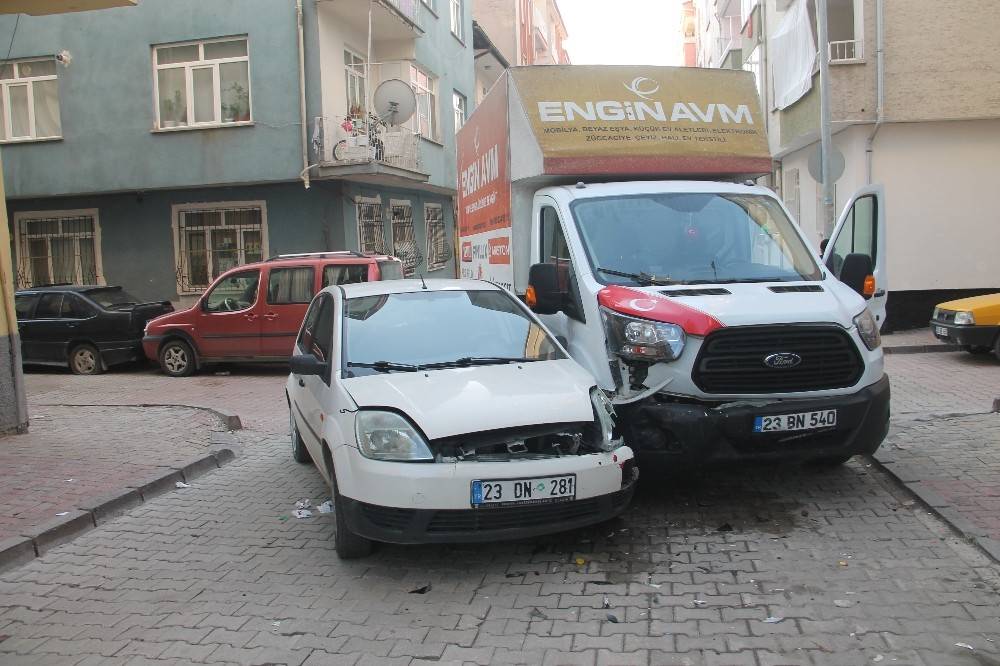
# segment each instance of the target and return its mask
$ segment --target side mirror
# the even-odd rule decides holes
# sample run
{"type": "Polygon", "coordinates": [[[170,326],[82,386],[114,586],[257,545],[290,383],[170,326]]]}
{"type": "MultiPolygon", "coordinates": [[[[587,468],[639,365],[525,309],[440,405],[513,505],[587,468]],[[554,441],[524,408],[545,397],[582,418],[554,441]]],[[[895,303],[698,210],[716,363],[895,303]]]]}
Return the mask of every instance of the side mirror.
{"type": "Polygon", "coordinates": [[[845,284],[867,299],[871,298],[874,292],[873,262],[869,255],[860,253],[853,253],[845,256],[840,272],[839,279],[845,284]]]}
{"type": "Polygon", "coordinates": [[[539,314],[554,314],[562,310],[566,301],[567,294],[559,288],[558,265],[550,263],[533,264],[529,270],[529,282],[525,297],[526,304],[535,312],[539,314]]]}
{"type": "Polygon", "coordinates": [[[321,361],[311,354],[295,354],[290,359],[290,372],[295,375],[306,376],[314,375],[317,376],[324,376],[328,368],[329,364],[321,361]]]}

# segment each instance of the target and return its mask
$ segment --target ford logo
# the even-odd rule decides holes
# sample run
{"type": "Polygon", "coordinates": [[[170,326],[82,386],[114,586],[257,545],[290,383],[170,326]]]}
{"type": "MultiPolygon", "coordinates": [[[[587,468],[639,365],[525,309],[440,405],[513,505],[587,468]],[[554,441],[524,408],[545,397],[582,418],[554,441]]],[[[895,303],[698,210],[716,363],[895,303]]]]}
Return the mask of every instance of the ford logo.
{"type": "Polygon", "coordinates": [[[801,363],[802,359],[799,355],[791,352],[780,352],[768,355],[763,360],[763,364],[771,368],[780,369],[792,368],[797,366],[801,363]]]}

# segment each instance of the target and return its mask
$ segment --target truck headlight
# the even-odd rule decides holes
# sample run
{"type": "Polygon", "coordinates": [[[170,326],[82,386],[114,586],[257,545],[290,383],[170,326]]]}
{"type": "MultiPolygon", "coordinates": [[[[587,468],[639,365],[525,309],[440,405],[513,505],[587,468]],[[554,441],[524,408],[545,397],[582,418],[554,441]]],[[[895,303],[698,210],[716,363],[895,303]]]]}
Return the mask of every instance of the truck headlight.
{"type": "Polygon", "coordinates": [[[685,346],[686,336],[683,328],[675,324],[652,321],[624,315],[606,308],[601,308],[602,315],[611,351],[625,359],[655,362],[675,360],[680,356],[685,346]]]}
{"type": "Polygon", "coordinates": [[[966,311],[955,312],[954,324],[959,325],[975,325],[975,320],[972,312],[966,311]]]}
{"type": "Polygon", "coordinates": [[[595,386],[589,391],[597,422],[600,428],[601,436],[600,448],[605,451],[611,451],[621,446],[621,440],[616,431],[615,413],[614,406],[601,388],[595,386]]]}
{"type": "Polygon", "coordinates": [[[869,350],[874,350],[879,347],[881,343],[881,339],[878,324],[870,311],[867,307],[853,319],[861,338],[864,343],[869,350]]]}
{"type": "Polygon", "coordinates": [[[393,412],[373,410],[361,410],[356,415],[356,431],[358,447],[362,455],[371,459],[387,461],[418,462],[432,461],[434,457],[422,435],[402,416],[393,412]]]}

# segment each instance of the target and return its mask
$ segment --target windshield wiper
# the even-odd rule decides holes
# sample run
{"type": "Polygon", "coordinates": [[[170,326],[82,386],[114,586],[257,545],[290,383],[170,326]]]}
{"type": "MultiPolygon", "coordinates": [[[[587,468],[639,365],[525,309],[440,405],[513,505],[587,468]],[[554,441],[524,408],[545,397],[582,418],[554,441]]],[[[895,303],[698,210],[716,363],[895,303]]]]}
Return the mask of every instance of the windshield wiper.
{"type": "Polygon", "coordinates": [[[475,365],[483,365],[515,363],[539,361],[544,359],[521,357],[472,357],[468,356],[449,361],[439,362],[424,364],[419,367],[422,369],[430,369],[456,367],[465,367],[475,365]]]}
{"type": "Polygon", "coordinates": [[[369,368],[380,372],[397,371],[417,371],[423,369],[423,366],[381,360],[373,362],[347,362],[346,366],[355,367],[369,368]]]}
{"type": "Polygon", "coordinates": [[[629,278],[648,286],[668,286],[682,283],[670,277],[661,277],[645,272],[633,273],[598,267],[597,271],[611,275],[629,278]]]}

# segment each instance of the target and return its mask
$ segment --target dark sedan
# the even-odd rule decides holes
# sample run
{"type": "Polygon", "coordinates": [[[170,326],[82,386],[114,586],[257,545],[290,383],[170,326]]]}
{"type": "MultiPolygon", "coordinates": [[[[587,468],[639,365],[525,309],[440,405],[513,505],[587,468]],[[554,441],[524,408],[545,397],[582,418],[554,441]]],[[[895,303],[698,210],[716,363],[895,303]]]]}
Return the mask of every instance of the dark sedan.
{"type": "Polygon", "coordinates": [[[15,294],[16,313],[21,341],[23,363],[68,366],[76,374],[99,374],[112,365],[143,358],[141,342],[145,325],[150,320],[174,309],[169,301],[142,303],[119,286],[99,286],[58,285],[24,289],[15,294]]]}

